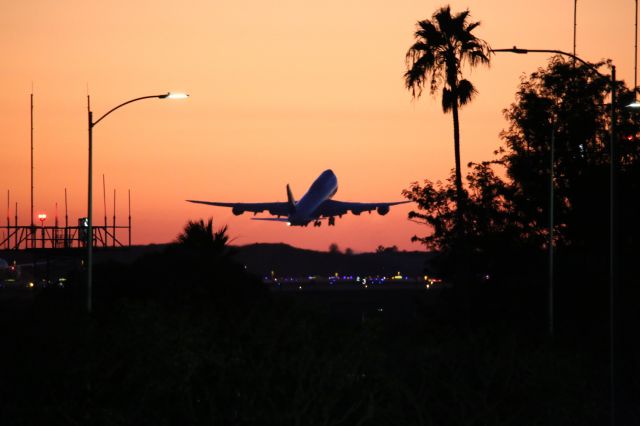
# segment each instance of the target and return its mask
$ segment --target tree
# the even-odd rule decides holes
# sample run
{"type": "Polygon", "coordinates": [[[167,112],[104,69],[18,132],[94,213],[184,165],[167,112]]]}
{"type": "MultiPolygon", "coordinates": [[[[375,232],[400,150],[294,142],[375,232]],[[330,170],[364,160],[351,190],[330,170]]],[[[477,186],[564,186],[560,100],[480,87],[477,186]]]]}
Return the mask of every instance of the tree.
{"type": "Polygon", "coordinates": [[[471,67],[489,64],[490,47],[486,42],[473,35],[472,31],[479,26],[480,22],[467,22],[470,15],[469,9],[452,16],[450,6],[445,6],[434,13],[431,20],[427,19],[417,22],[418,28],[414,34],[416,41],[409,49],[406,55],[407,70],[404,75],[406,88],[411,91],[413,98],[420,98],[424,87],[428,86],[432,95],[442,86],[442,106],[444,113],[452,111],[454,132],[455,170],[456,202],[458,207],[458,219],[462,218],[464,199],[461,174],[459,116],[458,109],[470,102],[477,91],[471,82],[462,78],[462,67],[467,62],[471,67]]]}
{"type": "Polygon", "coordinates": [[[222,253],[226,251],[229,240],[227,233],[227,225],[215,232],[213,230],[213,218],[208,218],[206,225],[203,219],[196,221],[189,221],[185,227],[182,233],[178,235],[177,242],[187,248],[219,252],[222,253]]]}
{"type": "Polygon", "coordinates": [[[376,250],[376,253],[396,253],[399,251],[397,246],[395,245],[388,247],[384,247],[383,245],[379,245],[376,250]]]}
{"type": "MultiPolygon", "coordinates": [[[[554,244],[561,259],[557,269],[575,283],[606,276],[609,234],[609,177],[610,105],[607,98],[610,88],[608,78],[600,76],[587,66],[553,57],[546,68],[541,68],[522,81],[514,103],[504,112],[510,126],[500,134],[504,144],[496,153],[498,159],[473,165],[467,177],[469,192],[465,212],[457,212],[455,175],[445,183],[426,181],[422,184],[414,183],[403,194],[418,205],[418,210],[409,214],[409,219],[432,226],[432,235],[413,239],[448,254],[455,248],[457,215],[463,215],[466,228],[465,242],[469,245],[471,269],[480,270],[500,262],[501,268],[519,265],[525,277],[526,266],[538,262],[538,270],[544,270],[546,263],[544,254],[548,248],[550,205],[550,149],[552,138],[554,142],[554,244]],[[502,166],[505,173],[494,173],[493,166],[502,166]]],[[[620,194],[634,194],[640,192],[640,143],[625,136],[638,134],[638,125],[631,110],[623,107],[634,97],[619,81],[616,111],[620,157],[617,169],[620,194]]],[[[634,197],[625,197],[618,226],[626,232],[621,241],[621,251],[630,257],[640,234],[640,207],[634,197]]]]}
{"type": "MultiPolygon", "coordinates": [[[[498,278],[510,275],[514,270],[523,273],[532,259],[531,254],[539,248],[527,245],[527,241],[521,239],[521,230],[513,215],[511,187],[494,172],[493,167],[500,162],[469,163],[470,170],[466,178],[469,191],[463,218],[466,228],[465,240],[470,252],[465,267],[467,280],[489,275],[498,278]]],[[[430,226],[434,232],[426,236],[414,236],[411,240],[423,243],[428,249],[439,251],[441,256],[436,257],[429,268],[434,272],[447,278],[454,278],[458,267],[451,255],[456,247],[457,233],[455,173],[445,182],[425,180],[422,185],[416,181],[407,189],[403,191],[403,195],[417,204],[419,210],[409,212],[409,220],[430,226]]]]}
{"type": "Polygon", "coordinates": [[[339,247],[337,243],[331,243],[329,247],[329,253],[334,254],[340,254],[341,252],[339,247]]]}
{"type": "MultiPolygon", "coordinates": [[[[551,138],[554,140],[554,232],[557,237],[556,245],[589,251],[594,256],[602,258],[602,249],[607,248],[609,235],[608,223],[609,193],[610,105],[607,98],[611,88],[608,77],[599,76],[588,67],[558,56],[551,59],[547,67],[539,69],[521,82],[515,101],[504,113],[510,125],[501,135],[505,145],[499,152],[513,187],[513,203],[523,225],[531,232],[530,236],[546,242],[549,223],[549,169],[551,138]]],[[[635,134],[637,127],[631,112],[623,106],[631,101],[632,93],[618,81],[617,127],[620,131],[617,137],[622,160],[619,169],[621,186],[634,185],[633,174],[638,172],[640,150],[637,143],[626,141],[621,137],[625,134],[635,134]]],[[[594,65],[598,68],[606,63],[602,62],[594,65]]],[[[622,192],[634,190],[630,187],[622,192]]]]}

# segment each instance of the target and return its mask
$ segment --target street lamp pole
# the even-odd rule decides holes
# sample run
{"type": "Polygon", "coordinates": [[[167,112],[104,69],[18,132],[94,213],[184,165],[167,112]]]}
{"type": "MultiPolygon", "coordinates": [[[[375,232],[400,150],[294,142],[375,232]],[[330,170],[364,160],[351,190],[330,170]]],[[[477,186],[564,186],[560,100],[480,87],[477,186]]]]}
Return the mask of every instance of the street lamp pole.
{"type": "Polygon", "coordinates": [[[87,226],[87,301],[86,299],[88,313],[92,313],[92,297],[93,253],[93,212],[92,170],[93,132],[93,127],[114,111],[126,105],[140,100],[156,98],[159,99],[185,99],[189,95],[182,93],[169,92],[164,94],[139,97],[129,100],[118,105],[107,112],[95,121],[93,121],[93,115],[90,104],[90,97],[87,95],[88,119],[88,191],[87,226]]]}
{"type": "MultiPolygon", "coordinates": [[[[617,206],[616,198],[617,184],[617,160],[616,127],[616,114],[615,110],[616,96],[616,67],[611,64],[610,87],[611,85],[610,134],[609,159],[610,164],[609,189],[610,193],[609,230],[609,277],[610,351],[610,390],[611,424],[615,425],[615,396],[616,392],[615,369],[615,304],[617,272],[617,261],[616,256],[617,234],[616,224],[617,206]]],[[[524,49],[515,47],[503,49],[492,49],[492,52],[506,52],[519,54],[536,53],[548,53],[567,56],[582,63],[599,76],[608,77],[600,72],[596,67],[573,54],[559,50],[551,49],[524,49]]],[[[628,107],[639,107],[639,103],[635,102],[628,107]]]]}

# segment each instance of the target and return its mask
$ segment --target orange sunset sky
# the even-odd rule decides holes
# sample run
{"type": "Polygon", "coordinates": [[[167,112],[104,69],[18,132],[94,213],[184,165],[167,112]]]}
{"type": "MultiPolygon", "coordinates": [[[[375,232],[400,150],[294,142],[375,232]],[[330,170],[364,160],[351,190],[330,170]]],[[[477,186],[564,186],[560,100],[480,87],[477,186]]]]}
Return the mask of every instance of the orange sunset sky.
{"type": "MultiPolygon", "coordinates": [[[[189,100],[146,100],[127,106],[94,127],[94,223],[103,224],[102,174],[106,175],[108,217],[111,223],[114,187],[117,191],[117,216],[126,222],[126,191],[132,189],[133,244],[159,243],[173,240],[187,220],[212,217],[217,227],[227,224],[235,244],[282,242],[305,248],[326,250],[331,243],[358,251],[370,251],[381,245],[417,250],[423,247],[409,240],[415,234],[425,235],[429,229],[406,220],[411,205],[397,206],[385,217],[376,214],[338,218],[335,227],[299,228],[250,220],[250,215],[233,216],[229,209],[188,204],[184,199],[257,202],[286,200],[285,186],[289,182],[298,199],[322,170],[332,168],[339,179],[338,201],[402,201],[401,191],[415,181],[445,179],[454,163],[451,116],[442,114],[439,101],[427,93],[416,103],[403,86],[404,60],[417,20],[428,18],[444,1],[334,0],[312,1],[111,0],[1,1],[0,12],[0,139],[0,205],[5,212],[7,190],[11,190],[11,217],[18,201],[20,223],[29,224],[29,96],[33,83],[35,99],[35,213],[46,211],[52,225],[56,201],[60,218],[64,217],[64,188],[68,190],[70,222],[86,215],[87,181],[87,129],[86,96],[89,91],[95,118],[129,98],[173,91],[189,92],[189,100]]],[[[469,7],[473,19],[483,23],[474,33],[496,48],[513,47],[572,50],[574,0],[506,1],[500,0],[450,1],[454,13],[469,7]]],[[[476,101],[461,110],[461,146],[463,163],[491,159],[500,142],[498,134],[506,125],[501,111],[513,101],[520,77],[546,64],[547,54],[499,54],[493,57],[491,67],[464,72],[480,91],[476,101]]],[[[577,54],[590,62],[611,57],[621,79],[633,84],[634,0],[578,0],[577,54]]]]}

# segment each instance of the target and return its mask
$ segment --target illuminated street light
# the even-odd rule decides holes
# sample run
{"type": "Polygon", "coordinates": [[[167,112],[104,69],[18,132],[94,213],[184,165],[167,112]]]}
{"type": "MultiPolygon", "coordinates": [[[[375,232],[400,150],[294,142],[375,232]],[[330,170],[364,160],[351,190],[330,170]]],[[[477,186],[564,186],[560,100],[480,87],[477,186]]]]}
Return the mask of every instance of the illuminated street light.
{"type": "Polygon", "coordinates": [[[92,313],[92,291],[93,241],[92,210],[93,210],[92,189],[92,156],[93,134],[93,127],[114,111],[126,105],[140,100],[156,98],[159,99],[186,99],[189,95],[181,93],[168,92],[164,94],[145,96],[132,99],[118,105],[107,112],[95,121],[93,121],[93,113],[90,106],[90,97],[87,95],[88,119],[88,141],[89,147],[88,170],[88,201],[87,224],[87,232],[88,236],[87,241],[87,312],[92,313]]]}
{"type": "Polygon", "coordinates": [[[160,98],[165,99],[163,98],[174,99],[185,99],[189,97],[189,95],[185,93],[177,92],[170,92],[166,94],[160,97],[160,98]]]}

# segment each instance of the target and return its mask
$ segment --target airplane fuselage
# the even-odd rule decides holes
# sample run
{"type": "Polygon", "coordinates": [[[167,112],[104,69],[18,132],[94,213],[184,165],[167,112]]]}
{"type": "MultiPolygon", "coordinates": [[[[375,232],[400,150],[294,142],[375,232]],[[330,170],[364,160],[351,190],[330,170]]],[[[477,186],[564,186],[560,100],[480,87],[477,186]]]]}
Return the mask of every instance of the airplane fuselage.
{"type": "Polygon", "coordinates": [[[327,200],[332,198],[337,191],[338,187],[337,178],[332,170],[326,170],[315,180],[309,189],[295,205],[293,210],[288,217],[288,224],[292,226],[304,226],[313,220],[317,220],[319,216],[317,212],[320,206],[327,200]]]}

